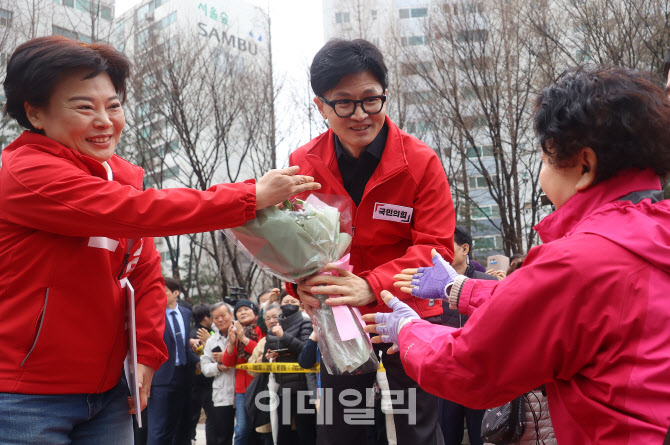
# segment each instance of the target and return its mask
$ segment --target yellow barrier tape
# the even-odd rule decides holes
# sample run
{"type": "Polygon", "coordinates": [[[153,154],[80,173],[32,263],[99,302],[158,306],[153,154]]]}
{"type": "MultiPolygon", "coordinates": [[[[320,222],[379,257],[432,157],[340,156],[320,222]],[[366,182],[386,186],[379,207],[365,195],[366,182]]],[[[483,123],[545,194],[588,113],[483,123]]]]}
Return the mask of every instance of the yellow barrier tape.
{"type": "Polygon", "coordinates": [[[291,363],[287,362],[277,363],[263,362],[265,363],[249,363],[236,365],[236,369],[241,369],[258,373],[316,373],[320,372],[319,364],[316,364],[315,367],[307,369],[302,367],[297,363],[291,363]]]}
{"type": "MultiPolygon", "coordinates": [[[[320,373],[320,364],[317,363],[313,368],[303,368],[297,363],[285,362],[277,363],[264,362],[262,363],[249,363],[236,365],[235,368],[258,373],[320,373]]],[[[378,372],[385,372],[385,369],[381,363],[378,372]]]]}

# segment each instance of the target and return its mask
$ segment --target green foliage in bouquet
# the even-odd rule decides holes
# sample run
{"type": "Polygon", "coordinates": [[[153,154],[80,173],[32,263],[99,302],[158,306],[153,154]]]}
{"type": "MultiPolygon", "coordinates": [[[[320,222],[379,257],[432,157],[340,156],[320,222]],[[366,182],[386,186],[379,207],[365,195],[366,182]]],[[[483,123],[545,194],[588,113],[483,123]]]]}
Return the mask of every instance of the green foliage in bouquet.
{"type": "Polygon", "coordinates": [[[320,270],[327,264],[340,258],[345,254],[351,242],[351,235],[340,231],[340,213],[336,208],[325,205],[318,208],[305,201],[297,200],[293,202],[285,202],[281,209],[273,206],[258,211],[256,218],[237,228],[230,229],[226,232],[244,246],[255,262],[271,273],[286,281],[294,282],[314,274],[320,270]]]}

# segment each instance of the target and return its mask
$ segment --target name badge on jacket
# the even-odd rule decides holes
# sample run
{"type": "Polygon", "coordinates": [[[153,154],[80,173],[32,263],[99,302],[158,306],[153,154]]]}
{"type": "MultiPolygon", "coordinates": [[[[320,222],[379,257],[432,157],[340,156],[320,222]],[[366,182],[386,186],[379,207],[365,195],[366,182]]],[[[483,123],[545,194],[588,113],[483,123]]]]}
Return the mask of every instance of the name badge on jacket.
{"type": "Polygon", "coordinates": [[[378,202],[375,205],[373,215],[373,219],[375,219],[405,223],[410,223],[414,208],[378,202]]]}

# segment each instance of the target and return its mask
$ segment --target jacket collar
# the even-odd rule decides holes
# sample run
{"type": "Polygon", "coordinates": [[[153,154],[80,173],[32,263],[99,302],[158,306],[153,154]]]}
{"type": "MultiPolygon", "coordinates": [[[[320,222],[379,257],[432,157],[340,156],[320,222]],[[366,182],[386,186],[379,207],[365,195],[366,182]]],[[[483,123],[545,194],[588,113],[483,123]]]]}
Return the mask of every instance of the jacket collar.
{"type": "Polygon", "coordinates": [[[661,184],[659,178],[652,169],[640,170],[635,168],[621,171],[613,177],[576,194],[567,201],[562,207],[546,217],[534,227],[544,244],[563,237],[572,230],[583,220],[603,206],[617,200],[634,192],[649,190],[661,190],[661,184]]]}
{"type": "MultiPolygon", "coordinates": [[[[104,166],[98,161],[90,157],[73,150],[46,136],[25,129],[22,134],[5,148],[2,153],[3,160],[3,164],[11,160],[11,158],[19,148],[29,145],[34,149],[72,162],[80,168],[92,175],[107,180],[108,174],[104,166]]],[[[116,155],[107,161],[113,173],[114,180],[123,183],[133,184],[141,190],[142,187],[143,170],[139,167],[133,165],[116,155]],[[132,172],[129,176],[121,167],[121,164],[128,166],[132,166],[132,172]]]]}
{"type": "MultiPolygon", "coordinates": [[[[369,181],[366,190],[378,182],[384,180],[398,171],[407,168],[408,164],[402,138],[401,131],[386,115],[385,120],[385,124],[388,128],[388,134],[385,147],[379,164],[369,181]]],[[[339,169],[336,157],[334,137],[334,132],[330,129],[318,137],[316,142],[313,147],[309,149],[306,157],[318,172],[324,174],[326,168],[338,184],[342,184],[342,178],[339,169]]],[[[341,189],[341,194],[348,195],[348,194],[342,185],[341,189]]]]}

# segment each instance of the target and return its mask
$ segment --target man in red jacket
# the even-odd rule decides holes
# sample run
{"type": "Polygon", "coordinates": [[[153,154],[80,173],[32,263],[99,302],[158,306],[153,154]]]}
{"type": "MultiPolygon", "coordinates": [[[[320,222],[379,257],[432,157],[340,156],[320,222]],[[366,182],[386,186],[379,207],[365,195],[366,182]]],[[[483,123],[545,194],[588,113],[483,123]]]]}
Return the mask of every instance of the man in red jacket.
{"type": "MultiPolygon", "coordinates": [[[[446,177],[440,161],[433,150],[417,139],[400,130],[386,115],[387,71],[382,54],[373,44],[364,40],[331,40],[316,54],[310,70],[312,87],[316,96],[314,100],[330,129],[290,155],[290,164],[300,166],[302,172],[313,176],[322,184],[322,193],[342,196],[351,204],[353,219],[353,238],[350,254],[354,273],[338,270],[340,276],[315,276],[300,284],[297,289],[287,286],[288,291],[297,293],[309,310],[319,304],[313,294],[342,295],[329,300],[328,305],[346,304],[359,307],[363,313],[388,310],[379,296],[382,289],[392,288],[393,276],[407,266],[428,261],[430,249],[435,248],[449,259],[453,257],[454,210],[446,177]]],[[[423,391],[405,373],[397,356],[384,355],[383,360],[391,390],[402,390],[403,402],[394,405],[394,422],[387,435],[399,443],[443,444],[443,439],[437,423],[438,399],[423,391]],[[408,413],[416,413],[415,422],[408,413]]],[[[364,426],[347,423],[347,410],[366,408],[366,390],[374,385],[375,373],[346,376],[331,376],[324,372],[321,378],[322,388],[332,388],[332,396],[324,390],[321,405],[333,408],[333,423],[318,426],[318,444],[360,443],[364,440],[364,426]],[[339,396],[342,390],[360,390],[360,403],[343,405],[339,396]]],[[[424,301],[398,292],[398,296],[427,320],[439,323],[442,307],[440,301],[424,301]]]]}

